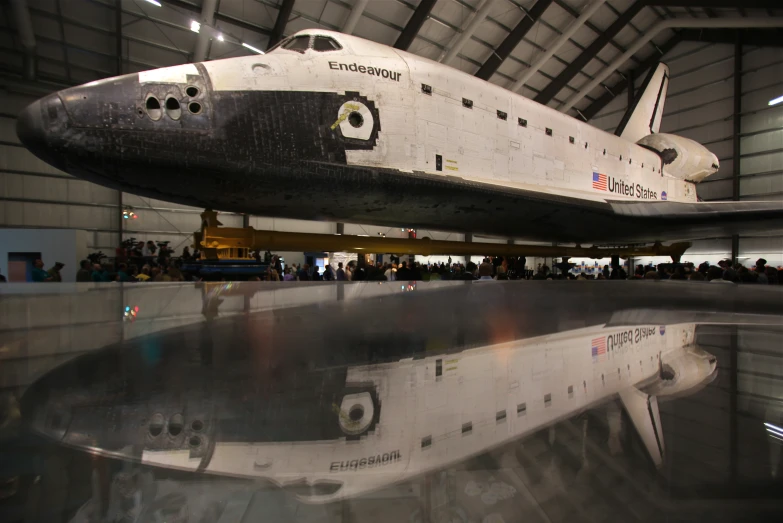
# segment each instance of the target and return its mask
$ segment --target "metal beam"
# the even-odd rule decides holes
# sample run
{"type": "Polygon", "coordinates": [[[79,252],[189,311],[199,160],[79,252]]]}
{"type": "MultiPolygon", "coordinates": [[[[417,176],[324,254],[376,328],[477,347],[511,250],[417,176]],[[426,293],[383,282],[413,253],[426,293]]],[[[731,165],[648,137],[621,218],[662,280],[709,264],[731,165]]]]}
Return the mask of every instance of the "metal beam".
{"type": "Polygon", "coordinates": [[[201,25],[194,50],[193,57],[193,62],[202,62],[206,60],[212,33],[212,29],[214,25],[214,16],[215,16],[217,0],[203,0],[201,13],[199,22],[201,25]]]}
{"type": "Polygon", "coordinates": [[[283,0],[282,4],[280,5],[277,18],[273,29],[271,33],[267,47],[269,49],[276,45],[282,40],[289,19],[294,6],[295,0],[283,0]]]}
{"type": "Polygon", "coordinates": [[[525,85],[528,80],[557,52],[589,19],[607,0],[594,0],[591,4],[587,5],[579,15],[564,31],[554,42],[547,46],[547,50],[536,60],[510,88],[511,92],[516,92],[525,85]]]}
{"type": "Polygon", "coordinates": [[[421,0],[419,4],[395,43],[393,47],[400,50],[407,51],[429,15],[437,0],[421,0]]]}
{"type": "Polygon", "coordinates": [[[636,0],[623,14],[602,33],[567,67],[533,99],[537,102],[543,104],[549,103],[565,85],[599,53],[607,43],[617,35],[642,9],[645,5],[645,0],[636,0]]]}
{"type": "Polygon", "coordinates": [[[673,7],[681,7],[685,6],[694,7],[721,8],[731,8],[735,9],[742,8],[757,8],[761,9],[768,8],[780,8],[780,0],[649,0],[646,2],[650,5],[673,7]]]}
{"type": "Polygon", "coordinates": [[[551,4],[553,0],[538,0],[534,6],[529,10],[523,18],[498,47],[489,57],[475,74],[475,76],[484,80],[489,80],[500,66],[513,51],[551,4]]]}
{"type": "MultiPolygon", "coordinates": [[[[566,3],[562,0],[554,0],[555,5],[556,4],[570,14],[573,18],[578,18],[581,13],[566,3]]],[[[600,34],[604,32],[588,20],[583,24],[595,33],[600,34]]],[[[609,44],[619,51],[624,53],[626,49],[621,46],[613,39],[609,40],[609,44]]],[[[660,18],[660,16],[656,11],[656,13],[660,18]]]]}
{"type": "Polygon", "coordinates": [[[657,23],[631,45],[626,53],[614,59],[610,65],[600,70],[595,76],[593,80],[584,85],[578,93],[570,97],[558,110],[565,112],[572,108],[585,96],[600,85],[603,81],[616,71],[627,61],[630,56],[637,52],[653,38],[662,31],[680,28],[730,28],[734,29],[749,28],[783,28],[783,18],[756,17],[752,18],[733,17],[735,18],[715,18],[705,19],[685,18],[671,19],[657,23]]]}
{"type": "Polygon", "coordinates": [[[732,197],[734,201],[739,201],[740,197],[740,175],[741,153],[740,149],[741,119],[742,81],[742,49],[743,45],[741,33],[738,31],[735,36],[734,49],[734,67],[733,110],[733,137],[732,135],[733,153],[732,190],[732,197]]]}
{"type": "MultiPolygon", "coordinates": [[[[628,88],[628,80],[621,80],[613,86],[605,93],[584,110],[582,112],[585,121],[589,121],[616,97],[628,88]]],[[[660,60],[660,58],[673,49],[676,45],[682,41],[680,34],[678,33],[663,45],[659,47],[661,53],[655,53],[645,60],[627,76],[637,78],[645,75],[646,71],[651,67],[655,66],[660,60]]]]}
{"type": "Polygon", "coordinates": [[[24,64],[23,68],[25,80],[32,81],[36,80],[37,70],[37,60],[36,37],[32,25],[29,8],[26,0],[11,0],[10,4],[13,17],[13,23],[16,27],[18,40],[24,52],[24,64]]]}
{"type": "Polygon", "coordinates": [[[694,41],[727,44],[734,44],[738,30],[741,33],[744,45],[749,45],[763,47],[779,47],[783,46],[783,30],[779,29],[757,29],[753,30],[715,29],[686,29],[681,31],[682,39],[686,41],[694,41]]]}
{"type": "MultiPolygon", "coordinates": [[[[215,15],[215,20],[231,24],[239,28],[253,32],[270,36],[271,32],[269,29],[226,15],[217,12],[215,15]]],[[[201,6],[180,0],[165,0],[164,5],[169,5],[190,11],[194,13],[200,14],[201,10],[201,6]]]]}
{"type": "Polygon", "coordinates": [[[443,50],[437,60],[442,63],[447,64],[453,60],[459,53],[478,27],[486,18],[493,6],[493,4],[497,0],[482,0],[483,3],[479,6],[477,11],[473,12],[470,16],[464,30],[456,35],[449,46],[448,50],[443,50]]]}
{"type": "Polygon", "coordinates": [[[115,23],[116,61],[117,74],[118,76],[122,74],[123,55],[122,52],[122,17],[121,4],[122,0],[116,0],[115,19],[115,23]]]}
{"type": "Polygon", "coordinates": [[[55,0],[55,4],[57,15],[57,19],[60,31],[60,35],[63,45],[61,46],[63,54],[63,58],[66,71],[66,75],[69,81],[72,81],[72,75],[68,53],[68,50],[64,43],[66,40],[63,17],[62,13],[61,0],[55,0]]]}
{"type": "Polygon", "coordinates": [[[342,32],[346,34],[352,34],[366,7],[369,1],[370,0],[356,0],[347,19],[342,28],[342,32]]]}

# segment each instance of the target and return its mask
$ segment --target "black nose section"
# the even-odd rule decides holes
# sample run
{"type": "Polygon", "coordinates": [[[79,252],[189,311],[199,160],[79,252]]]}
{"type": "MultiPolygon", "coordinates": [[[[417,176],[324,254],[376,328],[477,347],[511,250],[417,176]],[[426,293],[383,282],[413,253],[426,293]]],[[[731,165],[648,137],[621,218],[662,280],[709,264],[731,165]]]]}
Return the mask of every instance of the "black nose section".
{"type": "Polygon", "coordinates": [[[57,94],[52,94],[29,105],[17,117],[17,124],[16,129],[19,140],[34,154],[43,160],[61,169],[61,158],[54,154],[54,149],[62,138],[62,130],[67,126],[68,118],[61,100],[57,94]]]}
{"type": "Polygon", "coordinates": [[[41,101],[39,100],[26,107],[17,117],[16,133],[19,139],[25,146],[31,149],[40,148],[45,145],[46,141],[45,129],[41,113],[41,101]]]}

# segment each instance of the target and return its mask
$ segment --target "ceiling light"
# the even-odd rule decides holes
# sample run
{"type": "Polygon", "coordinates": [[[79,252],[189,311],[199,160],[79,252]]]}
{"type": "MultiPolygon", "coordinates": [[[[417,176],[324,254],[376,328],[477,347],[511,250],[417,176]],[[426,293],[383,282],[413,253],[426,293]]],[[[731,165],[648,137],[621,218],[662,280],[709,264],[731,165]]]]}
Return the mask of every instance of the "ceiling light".
{"type": "Polygon", "coordinates": [[[224,42],[224,38],[222,34],[218,34],[217,37],[218,40],[222,42],[223,40],[224,42]]]}
{"type": "Polygon", "coordinates": [[[243,42],[241,45],[246,48],[259,54],[265,54],[264,52],[248,44],[243,42]]]}
{"type": "Polygon", "coordinates": [[[192,21],[190,27],[191,31],[198,33],[200,31],[200,27],[201,27],[200,23],[195,21],[192,21]]]}
{"type": "Polygon", "coordinates": [[[146,0],[147,2],[152,4],[158,7],[161,7],[161,3],[156,0],[146,0]]]}
{"type": "Polygon", "coordinates": [[[769,101],[767,105],[772,106],[780,103],[783,102],[783,96],[781,96],[769,101]]]}

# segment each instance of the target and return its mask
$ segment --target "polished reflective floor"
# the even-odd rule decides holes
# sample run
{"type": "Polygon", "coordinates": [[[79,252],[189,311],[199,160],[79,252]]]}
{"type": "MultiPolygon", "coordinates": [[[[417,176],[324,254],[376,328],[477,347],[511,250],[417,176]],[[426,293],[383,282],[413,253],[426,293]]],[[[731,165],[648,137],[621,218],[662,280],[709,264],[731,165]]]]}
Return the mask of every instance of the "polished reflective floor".
{"type": "Polygon", "coordinates": [[[780,521],[783,517],[781,447],[783,443],[783,294],[776,288],[685,282],[521,282],[363,283],[44,284],[8,285],[0,288],[0,522],[159,522],[321,521],[428,522],[780,521]]]}

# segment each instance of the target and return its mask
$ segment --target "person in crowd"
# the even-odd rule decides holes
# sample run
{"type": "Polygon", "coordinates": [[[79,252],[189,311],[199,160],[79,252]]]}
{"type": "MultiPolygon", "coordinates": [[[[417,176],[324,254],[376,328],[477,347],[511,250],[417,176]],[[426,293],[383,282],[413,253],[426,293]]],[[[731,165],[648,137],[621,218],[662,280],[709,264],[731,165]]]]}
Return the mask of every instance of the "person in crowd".
{"type": "Polygon", "coordinates": [[[151,258],[155,256],[157,249],[153,241],[149,240],[144,246],[142,253],[143,257],[147,258],[151,258]]]}
{"type": "Polygon", "coordinates": [[[768,284],[769,282],[766,272],[766,267],[767,259],[759,258],[755,263],[754,270],[757,275],[756,283],[768,284]]]}
{"type": "Polygon", "coordinates": [[[765,271],[765,275],[769,285],[778,285],[779,281],[778,276],[778,271],[773,267],[766,267],[765,271]]]}
{"type": "Polygon", "coordinates": [[[286,267],[284,277],[284,281],[296,281],[296,277],[292,274],[292,270],[291,267],[286,267]]]}
{"type": "Polygon", "coordinates": [[[91,282],[91,271],[90,264],[89,260],[84,259],[80,263],[80,268],[77,272],[76,277],[77,282],[91,282]]]}
{"type": "Polygon", "coordinates": [[[714,266],[710,266],[707,272],[707,280],[711,282],[726,282],[723,279],[723,270],[721,267],[712,265],[714,266]]]}
{"type": "Polygon", "coordinates": [[[422,281],[423,279],[421,271],[421,267],[420,263],[416,262],[415,261],[412,265],[411,270],[411,278],[409,279],[416,281],[422,281]]]}
{"type": "Polygon", "coordinates": [[[252,277],[248,278],[248,281],[255,282],[260,282],[261,280],[262,279],[258,276],[250,276],[252,277]]]}
{"type": "Polygon", "coordinates": [[[548,266],[539,264],[537,268],[536,274],[531,278],[534,280],[545,280],[547,276],[548,272],[548,266]]]}
{"type": "Polygon", "coordinates": [[[660,272],[658,271],[647,271],[644,276],[644,280],[659,280],[661,279],[660,272]]]}
{"type": "Polygon", "coordinates": [[[53,267],[48,270],[48,273],[52,279],[51,281],[56,282],[62,282],[61,270],[64,266],[64,264],[60,262],[56,262],[53,267]]]}
{"type": "Polygon", "coordinates": [[[272,255],[271,251],[267,250],[264,254],[264,264],[269,265],[273,264],[272,263],[272,255]]]}
{"type": "Polygon", "coordinates": [[[476,280],[475,273],[477,269],[476,264],[472,262],[468,262],[465,266],[459,277],[455,279],[464,280],[476,280]]]}
{"type": "Polygon", "coordinates": [[[189,250],[189,246],[185,246],[182,253],[181,258],[184,260],[188,261],[192,259],[192,256],[189,250]]]}
{"type": "Polygon", "coordinates": [[[397,274],[398,270],[397,265],[393,263],[388,266],[384,273],[384,277],[385,276],[387,281],[396,281],[397,279],[397,274]]]}
{"type": "Polygon", "coordinates": [[[127,266],[124,262],[118,265],[117,277],[117,281],[122,282],[134,282],[135,280],[129,275],[127,266]]]}
{"type": "Polygon", "coordinates": [[[408,268],[406,261],[401,261],[396,272],[396,280],[401,281],[411,281],[411,272],[408,268]]]}
{"type": "Polygon", "coordinates": [[[331,264],[326,264],[323,276],[323,281],[334,281],[335,279],[335,274],[331,264]]]}
{"type": "Polygon", "coordinates": [[[150,274],[150,266],[146,264],[142,267],[141,273],[139,273],[136,277],[137,281],[144,282],[149,281],[151,277],[150,274]]]}
{"type": "Polygon", "coordinates": [[[351,281],[355,278],[353,278],[353,274],[355,263],[353,260],[352,261],[348,263],[345,267],[345,273],[346,281],[351,281]]]}
{"type": "Polygon", "coordinates": [[[493,268],[492,264],[485,259],[479,267],[479,280],[492,280],[492,276],[493,268]]]}
{"type": "Polygon", "coordinates": [[[316,265],[314,265],[313,268],[312,276],[311,277],[311,281],[322,281],[322,277],[320,273],[320,268],[316,265]]]}
{"type": "Polygon", "coordinates": [[[363,266],[358,265],[353,259],[348,265],[350,272],[351,276],[351,281],[366,281],[366,271],[363,266]]]}
{"type": "Polygon", "coordinates": [[[685,269],[681,266],[677,266],[674,270],[674,271],[670,277],[671,280],[686,280],[685,269]]]}
{"type": "Polygon", "coordinates": [[[278,274],[274,267],[275,266],[269,265],[271,266],[268,266],[263,279],[265,281],[273,282],[274,281],[280,281],[279,275],[278,274]]]}
{"type": "Polygon", "coordinates": [[[283,270],[282,261],[279,256],[275,255],[274,257],[273,255],[273,260],[272,264],[279,275],[283,273],[283,270]]]}
{"type": "Polygon", "coordinates": [[[127,262],[128,258],[128,254],[125,245],[121,242],[119,246],[115,250],[115,266],[118,266],[119,263],[123,263],[127,262]]]}
{"type": "Polygon", "coordinates": [[[703,273],[699,271],[694,271],[688,276],[689,281],[704,281],[705,277],[703,273]]]}
{"type": "Polygon", "coordinates": [[[168,269],[168,274],[171,279],[171,281],[184,281],[184,276],[179,268],[175,266],[168,269]]]}
{"type": "Polygon", "coordinates": [[[102,281],[103,271],[103,267],[99,264],[97,263],[93,265],[91,275],[91,281],[94,282],[100,282],[102,281]]]}
{"type": "Polygon", "coordinates": [[[309,270],[310,268],[308,264],[306,264],[297,272],[297,276],[300,282],[301,281],[310,281],[310,272],[309,270]]]}
{"type": "MultiPolygon", "coordinates": [[[[503,263],[497,267],[496,272],[495,280],[500,281],[504,281],[509,279],[508,276],[506,267],[503,263]]],[[[505,259],[504,262],[505,264],[505,259]]]]}
{"type": "Polygon", "coordinates": [[[342,262],[338,262],[338,268],[336,272],[336,280],[339,281],[345,281],[347,280],[346,276],[345,271],[343,268],[343,264],[342,262]]]}

